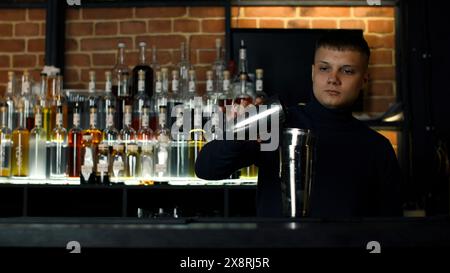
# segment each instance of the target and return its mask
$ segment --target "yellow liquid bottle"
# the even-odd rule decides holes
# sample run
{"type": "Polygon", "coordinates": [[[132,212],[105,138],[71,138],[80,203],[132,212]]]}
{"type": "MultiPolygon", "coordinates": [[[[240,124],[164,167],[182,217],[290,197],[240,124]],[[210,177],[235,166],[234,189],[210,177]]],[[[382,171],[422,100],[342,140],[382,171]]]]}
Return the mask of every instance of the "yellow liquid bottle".
{"type": "Polygon", "coordinates": [[[29,174],[29,132],[26,128],[25,125],[23,109],[19,107],[19,126],[13,131],[12,136],[12,160],[11,158],[12,164],[12,173],[11,173],[13,177],[27,177],[29,174]]]}

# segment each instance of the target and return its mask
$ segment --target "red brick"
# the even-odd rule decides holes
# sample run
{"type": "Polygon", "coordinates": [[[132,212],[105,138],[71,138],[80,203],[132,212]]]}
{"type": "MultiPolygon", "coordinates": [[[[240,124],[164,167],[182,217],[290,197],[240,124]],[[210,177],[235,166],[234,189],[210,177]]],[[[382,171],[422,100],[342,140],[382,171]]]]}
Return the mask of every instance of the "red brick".
{"type": "Polygon", "coordinates": [[[371,53],[370,60],[370,64],[380,65],[381,64],[393,64],[393,51],[391,50],[372,50],[371,53]]]}
{"type": "Polygon", "coordinates": [[[39,35],[40,31],[40,25],[37,23],[19,23],[15,25],[15,36],[35,36],[39,35]]]}
{"type": "Polygon", "coordinates": [[[1,12],[2,13],[1,18],[2,21],[25,21],[26,17],[26,9],[22,9],[18,8],[19,9],[2,9],[1,12]]]}
{"type": "Polygon", "coordinates": [[[140,36],[136,37],[136,40],[142,41],[146,42],[149,47],[153,46],[154,44],[158,49],[168,49],[179,48],[181,43],[182,42],[186,42],[186,38],[184,36],[180,35],[163,35],[159,36],[140,36]]]}
{"type": "Polygon", "coordinates": [[[198,20],[190,20],[182,19],[178,19],[174,21],[174,32],[199,32],[200,30],[200,24],[198,20]]]}
{"type": "Polygon", "coordinates": [[[66,11],[66,20],[70,21],[73,20],[79,20],[80,18],[81,13],[81,9],[71,8],[67,8],[66,11]]]}
{"type": "Polygon", "coordinates": [[[162,65],[166,66],[171,63],[174,64],[178,63],[179,62],[179,58],[176,62],[172,62],[173,58],[172,59],[172,54],[168,51],[158,51],[157,54],[157,60],[160,65],[162,65]]]}
{"type": "Polygon", "coordinates": [[[78,49],[78,42],[74,39],[66,39],[65,42],[65,50],[68,51],[77,51],[78,49]]]}
{"type": "Polygon", "coordinates": [[[45,65],[45,55],[43,54],[39,54],[38,57],[38,66],[40,67],[44,67],[45,65]]]}
{"type": "Polygon", "coordinates": [[[31,67],[35,67],[37,63],[36,60],[36,55],[26,55],[23,54],[19,55],[14,55],[13,58],[13,67],[24,67],[28,68],[31,67]]]}
{"type": "Polygon", "coordinates": [[[256,28],[257,26],[257,20],[249,19],[233,19],[232,22],[232,27],[235,28],[256,28]]]}
{"type": "Polygon", "coordinates": [[[78,69],[74,69],[66,68],[64,72],[64,81],[67,82],[75,82],[79,81],[79,71],[78,69]]]}
{"type": "Polygon", "coordinates": [[[337,21],[335,20],[312,20],[312,28],[315,29],[333,29],[337,28],[337,21]]]}
{"type": "Polygon", "coordinates": [[[5,71],[0,71],[0,83],[7,84],[8,78],[7,72],[10,70],[3,70],[5,71]]]}
{"type": "Polygon", "coordinates": [[[395,39],[394,35],[389,34],[387,35],[382,35],[366,34],[364,36],[370,48],[374,49],[378,49],[382,48],[391,49],[395,48],[395,39]]]}
{"type": "Polygon", "coordinates": [[[12,24],[0,24],[0,37],[12,37],[13,31],[12,32],[13,26],[12,24]]]}
{"type": "Polygon", "coordinates": [[[146,22],[144,21],[127,21],[123,22],[120,22],[120,33],[123,34],[139,34],[146,33],[146,22]]]}
{"type": "Polygon", "coordinates": [[[365,22],[362,20],[341,20],[340,23],[340,28],[343,29],[360,29],[365,30],[365,22]]]}
{"type": "Polygon", "coordinates": [[[211,64],[215,61],[216,57],[216,53],[215,50],[199,50],[199,63],[204,64],[211,64]]]}
{"type": "Polygon", "coordinates": [[[81,51],[92,51],[107,50],[111,50],[116,49],[119,42],[121,42],[125,43],[127,49],[131,48],[133,43],[131,38],[127,38],[121,37],[123,38],[90,38],[82,39],[81,42],[81,51]]]}
{"type": "Polygon", "coordinates": [[[394,21],[392,20],[368,20],[368,32],[375,33],[393,33],[394,31],[394,21]]]}
{"type": "Polygon", "coordinates": [[[247,7],[243,9],[245,10],[245,17],[294,17],[296,14],[296,8],[294,7],[247,7]]]}
{"type": "Polygon", "coordinates": [[[85,19],[126,19],[133,18],[133,8],[85,8],[87,9],[83,9],[82,18],[85,19]]]}
{"type": "Polygon", "coordinates": [[[67,36],[71,37],[76,36],[88,36],[93,34],[93,25],[94,24],[90,23],[71,22],[66,24],[66,28],[67,36]]]}
{"type": "Polygon", "coordinates": [[[371,81],[369,84],[369,89],[367,95],[372,96],[394,96],[393,82],[383,82],[371,81]]]}
{"type": "Polygon", "coordinates": [[[232,18],[235,17],[236,17],[240,16],[243,12],[243,7],[232,7],[231,14],[232,18]]]}
{"type": "MultiPolygon", "coordinates": [[[[135,66],[138,62],[139,64],[139,55],[138,51],[134,50],[135,51],[129,51],[126,53],[125,62],[126,64],[130,64],[131,66],[135,66]]],[[[115,58],[114,56],[114,64],[116,63],[115,58]]]]}
{"type": "Polygon", "coordinates": [[[259,25],[260,28],[284,28],[284,21],[280,20],[260,20],[259,25]]]}
{"type": "Polygon", "coordinates": [[[41,36],[45,36],[46,34],[46,23],[41,23],[40,26],[40,34],[41,36]]]}
{"type": "Polygon", "coordinates": [[[5,95],[6,91],[6,85],[0,85],[0,96],[3,97],[5,95]]]}
{"type": "Polygon", "coordinates": [[[135,13],[136,18],[149,18],[168,17],[180,17],[185,16],[187,11],[185,7],[159,7],[157,8],[150,7],[146,8],[136,8],[135,13]]]}
{"type": "Polygon", "coordinates": [[[193,35],[192,37],[191,35],[190,45],[192,49],[214,49],[215,47],[215,42],[217,38],[219,38],[223,40],[223,36],[221,35],[193,35]]]}
{"type": "Polygon", "coordinates": [[[207,33],[221,33],[225,32],[225,21],[223,20],[209,20],[205,19],[203,20],[202,21],[202,32],[207,33]]]}
{"type": "Polygon", "coordinates": [[[311,28],[311,21],[309,20],[301,19],[299,20],[289,20],[287,26],[288,28],[292,28],[307,29],[311,28]]]}
{"type": "Polygon", "coordinates": [[[395,98],[370,98],[364,100],[364,110],[365,112],[376,113],[382,113],[386,112],[389,107],[395,102],[395,98]]]}
{"type": "Polygon", "coordinates": [[[0,67],[4,68],[5,67],[10,67],[10,56],[2,55],[0,55],[0,67]]]}
{"type": "Polygon", "coordinates": [[[67,66],[86,67],[92,66],[91,65],[90,56],[87,54],[65,54],[65,61],[67,66]]]}
{"type": "Polygon", "coordinates": [[[394,67],[369,67],[370,79],[373,80],[395,80],[395,71],[394,67]]]}
{"type": "Polygon", "coordinates": [[[36,69],[31,69],[29,70],[31,79],[35,81],[39,81],[40,79],[40,74],[42,71],[42,69],[40,68],[34,68],[36,69]]]}
{"type": "Polygon", "coordinates": [[[224,8],[220,7],[190,7],[189,10],[189,16],[198,18],[199,17],[203,17],[201,18],[208,17],[223,17],[225,16],[225,12],[224,8]]]}
{"type": "Polygon", "coordinates": [[[95,24],[95,34],[98,35],[117,35],[118,33],[118,23],[116,22],[101,22],[95,24]]]}
{"type": "Polygon", "coordinates": [[[28,40],[28,52],[44,52],[45,50],[45,39],[32,39],[28,40]]]}
{"type": "Polygon", "coordinates": [[[41,20],[41,21],[46,19],[46,10],[44,9],[28,9],[28,16],[29,20],[35,21],[36,20],[41,20]]]}
{"type": "Polygon", "coordinates": [[[96,66],[107,66],[112,67],[115,65],[116,61],[116,54],[112,53],[95,53],[92,55],[93,61],[93,65],[96,66]]]}
{"type": "MultiPolygon", "coordinates": [[[[87,83],[89,82],[89,72],[93,70],[94,71],[96,72],[96,81],[98,81],[98,87],[100,87],[102,86],[100,82],[105,81],[105,71],[110,71],[110,68],[106,69],[98,68],[91,69],[93,68],[88,68],[90,69],[82,69],[81,72],[81,81],[87,83]]],[[[87,87],[87,84],[86,85],[87,87]]]]}
{"type": "Polygon", "coordinates": [[[353,7],[353,12],[354,16],[359,17],[394,17],[394,8],[392,7],[353,7]]]}
{"type": "Polygon", "coordinates": [[[64,85],[66,89],[85,89],[87,88],[87,84],[79,83],[71,83],[65,82],[64,85]]]}
{"type": "Polygon", "coordinates": [[[170,20],[150,20],[146,23],[148,23],[148,27],[147,31],[150,33],[165,33],[172,32],[172,21],[170,20]]]}
{"type": "Polygon", "coordinates": [[[351,12],[349,7],[301,7],[300,10],[300,16],[303,17],[349,17],[351,12]]]}
{"type": "Polygon", "coordinates": [[[0,42],[0,52],[21,52],[25,51],[25,40],[11,39],[1,39],[0,42]]]}

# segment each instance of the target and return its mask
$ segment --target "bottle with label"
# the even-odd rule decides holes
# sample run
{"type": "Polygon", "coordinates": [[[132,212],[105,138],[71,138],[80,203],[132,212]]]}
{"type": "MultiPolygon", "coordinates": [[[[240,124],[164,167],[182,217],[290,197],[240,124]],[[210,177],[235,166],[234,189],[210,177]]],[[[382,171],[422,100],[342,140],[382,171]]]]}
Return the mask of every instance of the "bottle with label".
{"type": "Polygon", "coordinates": [[[125,161],[126,163],[124,149],[125,148],[123,143],[118,143],[114,145],[113,151],[111,159],[111,170],[110,177],[111,183],[119,183],[123,182],[125,174],[125,161]]]}
{"type": "Polygon", "coordinates": [[[143,69],[138,72],[139,81],[138,79],[138,89],[133,102],[133,119],[132,126],[136,131],[140,129],[140,113],[142,113],[142,108],[145,107],[149,108],[150,106],[150,98],[147,94],[145,90],[146,75],[143,69]]]}
{"type": "Polygon", "coordinates": [[[125,152],[129,151],[128,150],[128,145],[131,143],[136,141],[136,131],[131,127],[132,111],[132,107],[130,106],[126,106],[125,109],[124,115],[124,119],[123,123],[124,125],[122,130],[120,130],[119,137],[120,137],[120,141],[125,145],[125,152]]]}
{"type": "Polygon", "coordinates": [[[110,184],[109,174],[110,170],[110,159],[109,148],[107,144],[105,143],[100,143],[98,147],[98,152],[96,157],[97,159],[96,178],[97,184],[101,184],[108,185],[110,184]]]}
{"type": "Polygon", "coordinates": [[[125,62],[125,43],[120,42],[117,46],[117,56],[116,63],[113,69],[113,85],[112,90],[113,94],[117,97],[119,93],[119,91],[118,91],[121,87],[123,83],[122,75],[125,73],[129,74],[129,69],[125,62]]]}
{"type": "Polygon", "coordinates": [[[179,109],[174,111],[180,111],[181,111],[182,107],[177,107],[178,105],[182,105],[183,103],[183,95],[180,91],[179,86],[180,82],[179,81],[179,71],[177,70],[172,70],[172,79],[170,83],[171,88],[171,92],[169,96],[168,105],[168,118],[169,123],[168,124],[168,128],[172,128],[172,126],[176,121],[178,114],[178,112],[177,113],[173,113],[174,109],[179,109]]]}
{"type": "Polygon", "coordinates": [[[31,94],[32,82],[28,70],[23,71],[21,90],[21,95],[19,99],[19,103],[23,106],[25,118],[26,120],[26,126],[28,130],[32,130],[34,126],[34,122],[33,109],[34,103],[35,103],[31,94]]]}
{"type": "MultiPolygon", "coordinates": [[[[106,128],[107,126],[107,117],[108,109],[111,107],[116,108],[116,99],[114,95],[112,93],[112,74],[110,71],[106,71],[105,74],[105,93],[104,95],[101,99],[101,110],[98,114],[99,118],[99,128],[106,128]]],[[[114,116],[114,120],[116,120],[115,116],[114,116]]],[[[114,115],[115,115],[116,114],[114,110],[114,115]]]]}
{"type": "Polygon", "coordinates": [[[142,147],[146,145],[150,145],[153,140],[154,136],[153,135],[153,130],[149,127],[149,123],[150,115],[149,117],[150,108],[146,106],[144,106],[141,111],[142,111],[140,117],[140,128],[137,134],[137,138],[140,145],[142,147]]]}
{"type": "Polygon", "coordinates": [[[156,71],[155,76],[155,92],[152,98],[151,97],[152,102],[151,103],[153,107],[153,109],[151,117],[150,126],[152,130],[156,130],[158,128],[158,124],[159,106],[160,101],[161,103],[162,89],[162,75],[161,71],[156,71]]]}
{"type": "Polygon", "coordinates": [[[7,127],[11,130],[12,130],[16,129],[17,125],[17,112],[15,101],[15,93],[17,84],[16,83],[15,72],[11,71],[9,72],[8,73],[8,80],[6,93],[4,99],[3,98],[4,103],[7,107],[6,120],[7,118],[7,127]]]}
{"type": "Polygon", "coordinates": [[[213,64],[212,66],[212,70],[214,74],[214,80],[213,78],[214,84],[214,90],[220,95],[223,91],[223,72],[225,71],[226,67],[223,54],[222,53],[222,46],[221,41],[220,39],[216,39],[216,59],[213,64]]]}
{"type": "Polygon", "coordinates": [[[264,103],[267,100],[268,96],[264,91],[263,76],[263,69],[256,69],[255,74],[256,72],[255,89],[255,96],[256,96],[255,100],[255,104],[259,105],[260,104],[264,103]]]}
{"type": "Polygon", "coordinates": [[[130,179],[136,179],[140,177],[140,159],[138,151],[138,147],[137,144],[133,143],[128,146],[128,150],[126,154],[126,164],[127,162],[126,171],[126,176],[130,179]]]}
{"type": "MultiPolygon", "coordinates": [[[[153,73],[153,87],[156,77],[156,71],[158,71],[160,70],[160,66],[157,60],[157,51],[156,46],[153,45],[152,48],[152,60],[150,64],[151,69],[152,67],[153,73]]],[[[152,97],[151,95],[150,97],[152,97]]]]}
{"type": "Polygon", "coordinates": [[[92,106],[91,108],[90,106],[89,117],[89,127],[83,131],[83,135],[87,134],[92,136],[92,139],[91,139],[94,149],[96,149],[98,145],[102,140],[102,132],[98,129],[97,124],[97,108],[96,106],[92,106]]]}
{"type": "Polygon", "coordinates": [[[115,113],[114,108],[111,106],[109,106],[107,114],[106,127],[103,131],[103,143],[105,143],[109,148],[111,150],[116,142],[118,141],[119,137],[119,133],[117,129],[115,128],[114,123],[114,119],[115,113]]]}
{"type": "Polygon", "coordinates": [[[96,178],[95,174],[96,166],[96,162],[95,158],[96,156],[95,149],[93,143],[93,138],[91,134],[83,134],[82,138],[81,159],[82,160],[81,165],[80,180],[80,184],[96,184],[96,178]]]}
{"type": "Polygon", "coordinates": [[[50,150],[50,179],[66,178],[67,174],[67,132],[63,125],[63,110],[61,106],[58,106],[56,113],[56,119],[55,121],[56,127],[53,129],[52,134],[50,150]]]}
{"type": "MultiPolygon", "coordinates": [[[[88,97],[85,103],[85,107],[83,112],[86,113],[86,117],[84,118],[88,119],[90,117],[88,116],[90,107],[94,106],[98,109],[103,109],[98,105],[99,101],[96,92],[96,75],[95,71],[89,71],[89,75],[88,92],[88,97]]],[[[99,125],[98,123],[97,126],[99,125]]]]}
{"type": "Polygon", "coordinates": [[[117,128],[123,128],[124,124],[123,124],[125,112],[125,108],[128,107],[132,107],[133,103],[133,98],[131,95],[129,87],[129,74],[127,73],[123,73],[122,76],[122,84],[119,86],[118,91],[117,102],[116,115],[117,119],[115,125],[116,123],[117,128]]]}
{"type": "MultiPolygon", "coordinates": [[[[68,104],[66,96],[63,93],[63,76],[58,74],[57,74],[55,79],[52,82],[52,93],[51,108],[50,115],[47,117],[51,120],[48,122],[50,126],[47,128],[43,126],[46,131],[47,135],[47,140],[50,141],[52,131],[55,126],[55,122],[56,118],[55,118],[58,107],[62,107],[63,119],[63,126],[61,127],[68,128],[68,104]]],[[[45,115],[43,115],[43,123],[45,126],[45,119],[45,115]]]]}
{"type": "Polygon", "coordinates": [[[213,71],[207,71],[206,74],[206,93],[204,96],[204,106],[205,104],[204,110],[205,114],[203,116],[203,124],[205,124],[210,119],[212,115],[213,107],[218,104],[218,93],[214,90],[213,71]]]}
{"type": "Polygon", "coordinates": [[[240,78],[241,78],[239,87],[240,88],[235,90],[234,104],[237,105],[242,106],[242,110],[243,109],[254,102],[256,94],[252,91],[254,90],[249,89],[247,83],[247,77],[245,74],[241,74],[240,78]]]}
{"type": "MultiPolygon", "coordinates": [[[[138,94],[140,85],[141,77],[143,80],[143,86],[140,88],[143,89],[147,97],[152,97],[153,93],[153,78],[154,76],[152,67],[147,64],[146,57],[146,52],[147,44],[144,42],[139,42],[139,63],[133,69],[133,79],[132,96],[136,96],[138,94]],[[142,76],[139,75],[140,71],[143,71],[144,75],[142,76]]],[[[139,128],[135,128],[136,130],[139,128]]]]}
{"type": "Polygon", "coordinates": [[[82,138],[82,130],[80,127],[80,111],[79,104],[75,103],[73,110],[73,127],[69,130],[68,139],[68,176],[74,178],[80,176],[81,166],[81,162],[82,156],[81,158],[82,138]]]}
{"type": "Polygon", "coordinates": [[[0,176],[3,178],[9,178],[11,175],[11,140],[12,134],[11,130],[7,127],[7,105],[1,105],[0,108],[1,122],[0,127],[0,176]]]}
{"type": "Polygon", "coordinates": [[[140,160],[141,158],[140,170],[141,178],[144,180],[148,180],[154,176],[154,172],[153,167],[154,169],[154,160],[153,149],[154,149],[153,145],[145,145],[141,147],[141,151],[140,160]]]}
{"type": "Polygon", "coordinates": [[[165,120],[167,108],[164,106],[160,106],[159,113],[159,126],[156,132],[157,144],[155,154],[155,168],[154,170],[157,177],[167,177],[169,169],[169,160],[170,138],[170,132],[166,125],[166,118],[165,120]]]}
{"type": "Polygon", "coordinates": [[[178,67],[180,78],[180,89],[183,94],[187,94],[188,90],[189,72],[192,68],[190,63],[188,59],[188,55],[187,53],[188,51],[185,43],[183,42],[182,41],[180,48],[180,62],[178,63],[178,67]]]}
{"type": "Polygon", "coordinates": [[[25,118],[24,111],[22,107],[18,107],[18,124],[17,128],[13,130],[12,137],[12,157],[11,161],[12,169],[12,176],[17,178],[22,177],[28,177],[29,173],[29,145],[30,135],[29,131],[25,128],[25,118]]]}
{"type": "Polygon", "coordinates": [[[233,96],[231,92],[230,72],[226,69],[223,74],[223,90],[218,99],[218,104],[223,113],[227,112],[226,111],[226,107],[228,106],[232,106],[233,100],[233,96]]]}
{"type": "Polygon", "coordinates": [[[47,141],[46,131],[42,127],[42,109],[37,105],[34,112],[35,122],[35,127],[31,130],[30,134],[29,147],[29,177],[35,179],[46,179],[47,176],[46,171],[47,156],[46,139],[47,141]]]}

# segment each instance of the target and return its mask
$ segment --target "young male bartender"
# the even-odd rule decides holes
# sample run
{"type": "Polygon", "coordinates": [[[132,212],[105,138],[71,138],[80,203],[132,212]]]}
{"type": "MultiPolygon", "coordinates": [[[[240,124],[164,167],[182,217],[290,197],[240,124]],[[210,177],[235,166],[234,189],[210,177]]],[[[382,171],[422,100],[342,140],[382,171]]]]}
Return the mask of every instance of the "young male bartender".
{"type": "MultiPolygon", "coordinates": [[[[402,216],[402,199],[400,193],[401,178],[399,166],[393,149],[389,141],[384,137],[353,117],[351,109],[364,85],[368,82],[368,67],[370,51],[367,43],[361,35],[349,34],[337,31],[331,31],[318,40],[315,51],[314,63],[312,67],[313,94],[310,102],[304,107],[298,106],[290,108],[285,127],[311,129],[316,138],[316,151],[315,174],[312,186],[310,210],[310,217],[327,218],[383,217],[402,216]]],[[[257,191],[257,215],[263,217],[281,217],[281,193],[279,175],[279,160],[278,151],[269,152],[261,151],[258,141],[244,141],[216,140],[205,145],[201,151],[196,163],[196,173],[198,177],[210,180],[227,179],[234,171],[255,163],[259,168],[257,191]]]]}

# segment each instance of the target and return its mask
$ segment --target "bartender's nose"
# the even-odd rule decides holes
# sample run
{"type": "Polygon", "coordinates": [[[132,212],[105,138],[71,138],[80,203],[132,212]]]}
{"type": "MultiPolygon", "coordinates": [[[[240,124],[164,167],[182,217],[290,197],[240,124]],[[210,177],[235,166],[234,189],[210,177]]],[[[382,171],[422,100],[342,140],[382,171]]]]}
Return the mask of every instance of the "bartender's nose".
{"type": "Polygon", "coordinates": [[[338,77],[337,72],[333,71],[329,74],[329,76],[327,82],[329,84],[335,85],[339,85],[340,83],[340,81],[338,77]]]}

